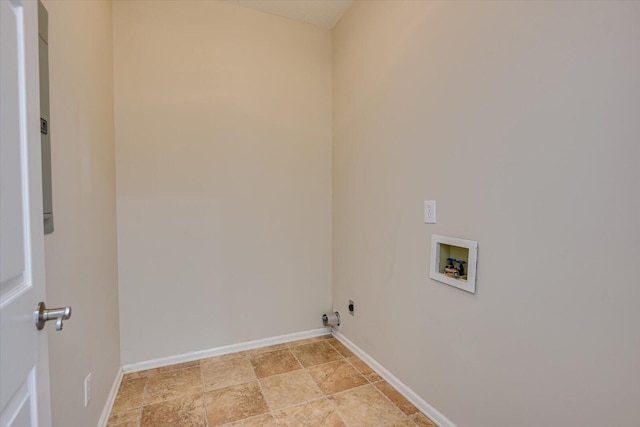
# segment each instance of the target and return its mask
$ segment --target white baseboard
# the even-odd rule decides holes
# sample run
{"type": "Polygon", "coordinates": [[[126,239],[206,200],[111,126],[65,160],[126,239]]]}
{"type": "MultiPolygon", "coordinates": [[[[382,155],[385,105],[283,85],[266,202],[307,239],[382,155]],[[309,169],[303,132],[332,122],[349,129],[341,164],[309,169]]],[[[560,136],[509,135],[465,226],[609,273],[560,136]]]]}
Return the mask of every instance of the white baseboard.
{"type": "Polygon", "coordinates": [[[227,354],[273,345],[330,334],[332,328],[320,328],[312,330],[295,333],[251,341],[198,351],[188,353],[129,364],[123,365],[123,371],[127,373],[145,370],[212,357],[227,354]]]}
{"type": "Polygon", "coordinates": [[[456,425],[423,399],[374,359],[347,338],[341,333],[333,329],[333,335],[349,349],[366,363],[386,381],[397,390],[406,398],[440,427],[456,427],[456,425]]]}
{"type": "Polygon", "coordinates": [[[120,386],[123,376],[123,370],[119,369],[114,381],[106,402],[97,425],[99,427],[107,427],[108,420],[120,386]]]}

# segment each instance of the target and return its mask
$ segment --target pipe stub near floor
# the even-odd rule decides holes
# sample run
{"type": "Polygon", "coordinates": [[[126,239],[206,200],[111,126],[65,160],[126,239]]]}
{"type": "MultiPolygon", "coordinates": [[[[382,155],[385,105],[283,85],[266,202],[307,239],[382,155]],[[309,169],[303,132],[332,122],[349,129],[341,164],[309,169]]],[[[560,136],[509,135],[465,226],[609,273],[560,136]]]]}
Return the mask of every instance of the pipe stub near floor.
{"type": "Polygon", "coordinates": [[[336,311],[336,312],[328,314],[323,314],[322,318],[323,324],[326,328],[328,326],[333,327],[340,326],[340,315],[338,311],[336,311]]]}

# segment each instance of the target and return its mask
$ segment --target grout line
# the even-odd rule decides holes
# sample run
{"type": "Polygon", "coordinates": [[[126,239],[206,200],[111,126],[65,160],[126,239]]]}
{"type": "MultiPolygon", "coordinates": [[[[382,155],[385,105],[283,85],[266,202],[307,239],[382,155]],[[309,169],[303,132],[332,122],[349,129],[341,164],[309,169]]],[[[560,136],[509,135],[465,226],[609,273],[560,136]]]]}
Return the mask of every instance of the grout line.
{"type": "Polygon", "coordinates": [[[282,348],[284,349],[280,349],[266,352],[250,355],[246,355],[246,356],[251,362],[253,358],[254,359],[267,355],[279,352],[289,351],[290,353],[290,349],[288,348],[282,348]]]}
{"type": "MultiPolygon", "coordinates": [[[[252,380],[227,387],[233,387],[257,381],[260,392],[265,400],[268,411],[251,417],[233,421],[224,425],[229,425],[235,422],[254,419],[262,416],[269,415],[276,421],[275,413],[285,410],[298,407],[322,400],[326,401],[342,422],[348,427],[344,415],[331,397],[347,393],[364,387],[371,386],[403,414],[404,420],[408,420],[412,425],[416,425],[411,416],[407,414],[374,384],[385,380],[379,377],[374,382],[349,359],[357,360],[369,368],[372,372],[376,373],[371,367],[358,356],[349,350],[350,356],[344,355],[328,340],[332,339],[323,336],[286,343],[286,347],[279,348],[250,355],[251,349],[229,354],[237,354],[237,357],[211,362],[211,364],[215,364],[234,360],[245,359],[249,365],[253,376],[252,380]],[[261,381],[273,377],[281,376],[302,371],[310,377],[316,387],[320,391],[321,396],[272,410],[271,404],[267,400],[261,381]],[[323,366],[336,363],[344,361],[366,380],[365,384],[330,394],[324,392],[310,374],[310,370],[323,366]],[[255,367],[252,362],[252,358],[284,350],[288,351],[299,364],[300,368],[262,378],[257,377],[255,367]],[[338,354],[341,358],[305,367],[292,349],[303,346],[315,344],[320,342],[327,342],[332,350],[338,354]],[[295,342],[299,343],[296,345],[289,345],[295,342]]],[[[142,395],[142,402],[138,408],[138,427],[142,422],[142,412],[149,395],[149,378],[154,375],[153,371],[163,368],[162,374],[175,375],[175,371],[182,369],[191,369],[197,366],[200,370],[201,389],[200,394],[203,401],[205,425],[210,426],[207,408],[205,378],[203,366],[208,365],[208,360],[227,355],[221,355],[208,358],[198,359],[195,366],[174,367],[183,363],[166,367],[149,369],[149,373],[141,376],[145,381],[142,395]]],[[[165,399],[159,403],[181,398],[183,396],[178,396],[171,399],[165,399]]],[[[283,344],[277,344],[273,346],[280,346],[283,344]]],[[[388,427],[393,423],[384,425],[388,427]]],[[[418,409],[418,413],[422,412],[418,409]]]]}
{"type": "MultiPolygon", "coordinates": [[[[264,378],[269,378],[294,372],[302,371],[306,371],[306,369],[302,363],[300,361],[293,351],[292,352],[290,347],[287,350],[293,357],[301,367],[301,369],[299,369],[271,376],[264,378]]],[[[306,372],[312,380],[314,384],[322,394],[324,397],[324,393],[319,388],[313,379],[308,372],[306,372]]],[[[267,404],[272,412],[274,411],[271,407],[271,406],[268,401],[267,404]]],[[[285,407],[281,408],[277,409],[280,410],[287,408],[285,407]]],[[[263,392],[263,396],[265,396],[266,401],[266,397],[263,392]]],[[[301,404],[306,402],[299,402],[301,404]]],[[[261,390],[262,392],[262,387],[261,390]]],[[[316,400],[318,399],[313,399],[316,400]]],[[[291,405],[294,406],[296,405],[291,405]]]]}
{"type": "MultiPolygon", "coordinates": [[[[348,359],[350,358],[345,358],[346,361],[359,373],[365,378],[369,384],[374,384],[383,380],[381,377],[379,380],[375,381],[370,380],[367,375],[363,372],[348,359]]],[[[364,361],[357,356],[352,356],[356,358],[359,360],[371,369],[364,361]]],[[[374,373],[376,372],[372,370],[374,373]]]]}
{"type": "Polygon", "coordinates": [[[143,409],[147,392],[148,385],[149,381],[148,377],[144,377],[144,384],[142,396],[142,399],[139,411],[140,411],[138,417],[138,427],[141,427],[142,423],[143,409]]]}
{"type": "MultiPolygon", "coordinates": [[[[218,387],[207,389],[206,385],[204,382],[204,371],[201,367],[201,373],[203,380],[203,393],[206,393],[231,387],[235,387],[253,382],[257,380],[257,377],[253,368],[253,366],[249,359],[247,361],[252,371],[254,378],[247,381],[236,383],[237,384],[226,385],[222,387],[218,387]]],[[[237,358],[228,360],[236,361],[242,359],[247,359],[244,357],[237,358]]],[[[212,363],[209,365],[214,365],[219,363],[228,362],[226,361],[221,361],[219,362],[212,363]]]]}
{"type": "Polygon", "coordinates": [[[336,404],[329,399],[327,399],[330,405],[334,412],[346,427],[350,427],[346,421],[344,420],[346,419],[336,404]]]}
{"type": "Polygon", "coordinates": [[[373,385],[369,383],[368,383],[366,384],[365,384],[348,389],[337,392],[330,395],[331,397],[347,393],[358,389],[367,387],[373,385]]]}
{"type": "MultiPolygon", "coordinates": [[[[383,392],[379,388],[372,384],[375,390],[376,390],[388,401],[402,413],[414,426],[415,422],[411,419],[409,415],[407,414],[394,402],[383,392]]],[[[397,391],[394,387],[389,384],[392,388],[393,390],[397,391]]],[[[391,424],[387,424],[387,426],[392,425],[394,424],[392,422],[391,424]]],[[[419,411],[415,413],[419,413],[421,411],[417,410],[419,411]]],[[[382,381],[377,381],[380,382],[382,381]]]]}
{"type": "Polygon", "coordinates": [[[323,395],[321,396],[313,399],[307,400],[290,405],[275,409],[271,411],[272,416],[275,412],[281,412],[281,411],[298,407],[311,403],[322,400],[327,400],[327,396],[323,395]]]}
{"type": "Polygon", "coordinates": [[[270,378],[294,372],[304,371],[312,380],[314,384],[321,394],[321,396],[316,398],[304,401],[292,405],[281,407],[283,408],[272,409],[268,401],[267,404],[270,410],[270,413],[276,423],[278,423],[274,414],[276,411],[280,411],[301,406],[320,400],[326,400],[336,413],[342,422],[348,427],[338,412],[333,404],[328,398],[329,397],[319,386],[310,374],[309,369],[314,367],[336,362],[339,361],[332,361],[321,364],[308,367],[304,367],[296,355],[288,348],[289,352],[293,355],[294,358],[303,368],[263,378],[258,380],[263,397],[267,400],[266,397],[262,389],[261,380],[266,378],[270,378]]]}
{"type": "Polygon", "coordinates": [[[436,427],[440,426],[444,427],[446,426],[455,427],[455,425],[441,413],[418,395],[368,354],[340,332],[334,330],[332,333],[337,340],[351,351],[380,378],[378,381],[371,381],[372,385],[384,380],[394,389],[414,406],[418,409],[418,413],[424,416],[436,427]],[[373,363],[370,366],[369,362],[373,363]]]}
{"type": "Polygon", "coordinates": [[[326,333],[328,334],[320,335],[315,337],[299,340],[292,341],[285,343],[288,348],[294,348],[303,345],[313,344],[319,342],[323,342],[331,339],[334,336],[330,333],[326,333]]]}
{"type": "MultiPolygon", "coordinates": [[[[260,392],[264,400],[268,410],[266,414],[270,414],[273,418],[271,407],[267,399],[263,389],[259,378],[258,378],[253,365],[249,359],[249,364],[250,366],[256,382],[257,382],[260,392]]],[[[265,414],[260,414],[260,415],[264,415],[265,414]]]]}
{"type": "MultiPolygon", "coordinates": [[[[415,422],[410,418],[410,416],[403,412],[399,407],[399,406],[392,401],[380,390],[372,383],[368,383],[360,386],[355,387],[335,393],[329,396],[335,396],[347,393],[361,388],[365,388],[370,386],[379,393],[388,401],[402,413],[402,415],[409,419],[409,421],[415,426],[415,422]]],[[[394,425],[394,421],[389,424],[386,424],[380,427],[386,427],[394,425]]],[[[419,411],[415,413],[421,413],[419,411]]]]}
{"type": "MultiPolygon", "coordinates": [[[[306,371],[330,364],[346,361],[349,365],[353,367],[346,357],[341,355],[341,359],[334,360],[315,365],[310,366],[306,368],[302,365],[296,355],[290,352],[296,361],[300,364],[300,368],[294,369],[289,371],[267,376],[259,379],[255,373],[255,369],[248,356],[239,357],[231,360],[237,360],[241,358],[247,358],[254,375],[254,379],[240,383],[222,387],[207,390],[205,385],[204,391],[205,393],[211,391],[218,390],[230,387],[233,387],[255,381],[260,381],[269,378],[281,376],[301,371],[306,371]]],[[[368,381],[366,377],[356,368],[354,367],[355,370],[368,381]]],[[[225,362],[224,359],[223,361],[210,363],[215,364],[225,362]]],[[[204,379],[204,374],[202,371],[201,374],[204,379]]],[[[290,350],[288,349],[284,349],[279,351],[290,350]]],[[[265,354],[269,354],[267,353],[262,353],[259,355],[265,354]]]]}
{"type": "Polygon", "coordinates": [[[209,425],[207,406],[207,400],[205,395],[205,391],[204,372],[202,365],[202,359],[201,359],[198,364],[198,365],[200,369],[200,376],[202,391],[201,396],[203,404],[204,411],[204,415],[205,427],[208,427],[209,425]]]}

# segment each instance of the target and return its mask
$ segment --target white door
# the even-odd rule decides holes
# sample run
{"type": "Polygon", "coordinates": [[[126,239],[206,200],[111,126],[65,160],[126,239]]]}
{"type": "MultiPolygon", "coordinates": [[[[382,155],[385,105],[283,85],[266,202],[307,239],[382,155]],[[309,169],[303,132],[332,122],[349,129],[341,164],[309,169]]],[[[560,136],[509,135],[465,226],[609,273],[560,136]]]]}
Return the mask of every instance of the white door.
{"type": "Polygon", "coordinates": [[[38,41],[37,2],[32,0],[0,0],[0,263],[0,427],[45,426],[51,425],[46,330],[38,331],[35,326],[34,313],[37,303],[45,300],[44,257],[40,147],[38,41]]]}

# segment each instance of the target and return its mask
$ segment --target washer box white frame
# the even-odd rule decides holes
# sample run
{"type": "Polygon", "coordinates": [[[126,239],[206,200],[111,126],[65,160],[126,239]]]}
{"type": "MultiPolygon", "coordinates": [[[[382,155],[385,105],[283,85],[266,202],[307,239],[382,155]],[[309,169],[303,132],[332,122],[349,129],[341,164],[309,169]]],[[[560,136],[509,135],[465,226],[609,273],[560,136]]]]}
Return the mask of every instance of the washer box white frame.
{"type": "Polygon", "coordinates": [[[431,244],[430,278],[471,293],[475,294],[476,284],[477,250],[477,241],[466,240],[462,239],[436,235],[432,235],[431,244]],[[469,257],[466,268],[467,272],[467,280],[451,277],[439,272],[441,244],[459,247],[468,249],[469,253],[469,257]]]}

